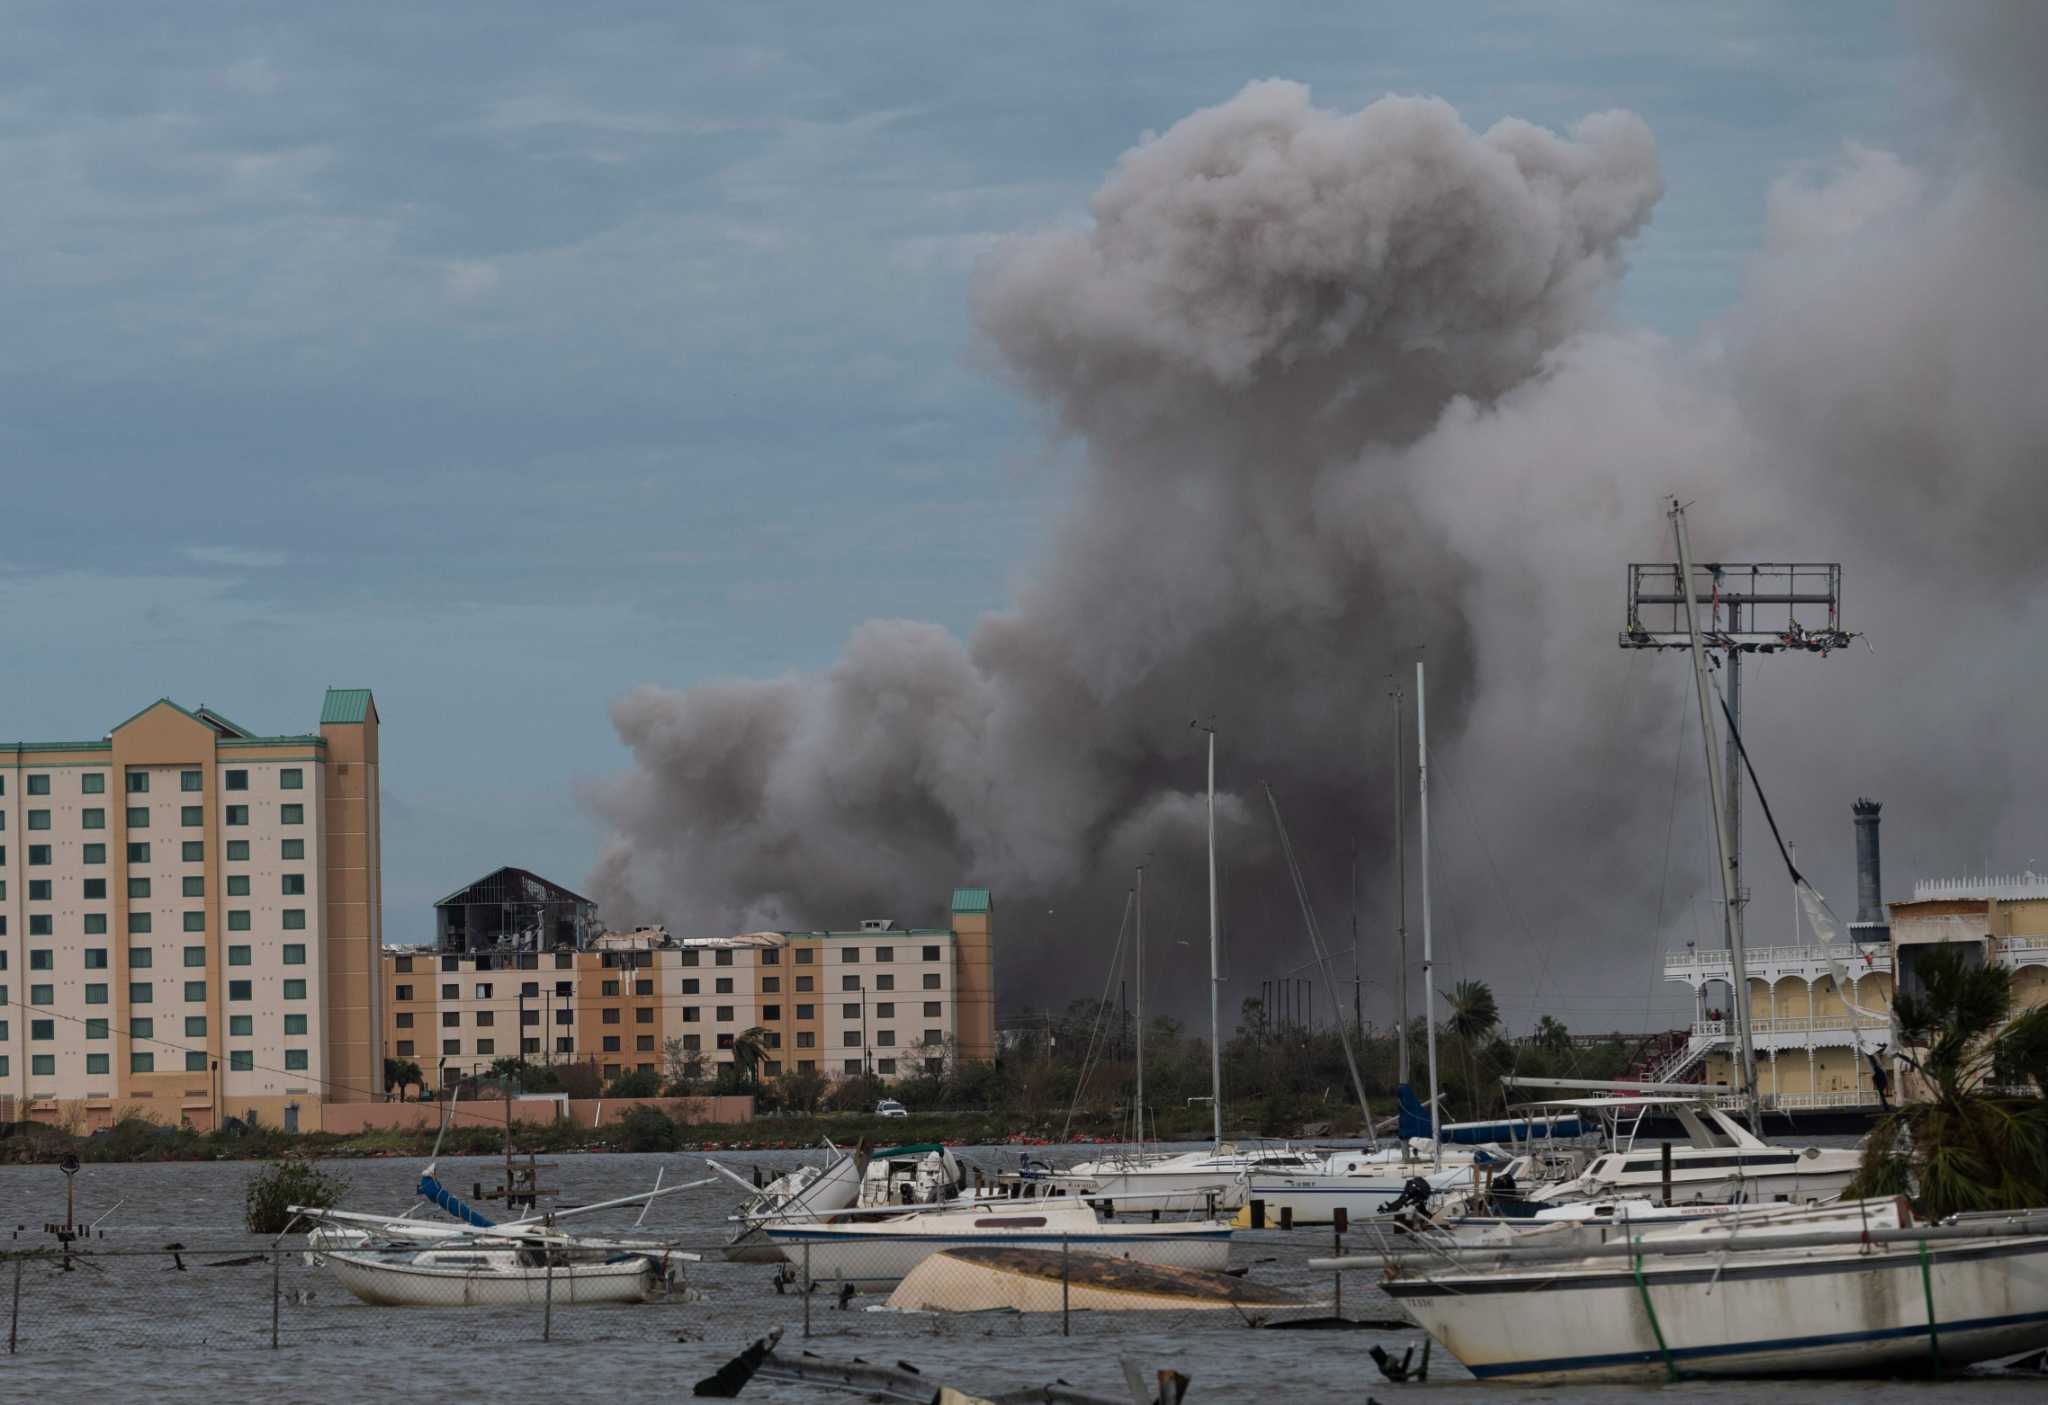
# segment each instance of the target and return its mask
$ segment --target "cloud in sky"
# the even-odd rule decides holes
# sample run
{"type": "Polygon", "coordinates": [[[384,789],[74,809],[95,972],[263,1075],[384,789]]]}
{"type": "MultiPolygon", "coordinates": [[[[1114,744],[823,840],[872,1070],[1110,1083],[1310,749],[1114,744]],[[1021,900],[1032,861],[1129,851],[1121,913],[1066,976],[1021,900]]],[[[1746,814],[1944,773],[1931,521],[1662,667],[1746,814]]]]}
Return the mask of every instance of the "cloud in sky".
{"type": "Polygon", "coordinates": [[[254,570],[274,569],[285,566],[291,559],[290,555],[283,551],[219,545],[192,545],[182,548],[182,554],[187,560],[201,565],[254,570]]]}

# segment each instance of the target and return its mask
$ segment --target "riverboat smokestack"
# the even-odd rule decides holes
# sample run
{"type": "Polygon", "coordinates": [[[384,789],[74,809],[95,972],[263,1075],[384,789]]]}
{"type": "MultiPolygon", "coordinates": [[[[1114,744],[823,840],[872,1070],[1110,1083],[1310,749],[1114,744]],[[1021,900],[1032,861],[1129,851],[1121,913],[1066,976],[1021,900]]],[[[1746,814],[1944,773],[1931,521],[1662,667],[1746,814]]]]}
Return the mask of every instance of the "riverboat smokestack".
{"type": "Polygon", "coordinates": [[[1880,844],[1879,833],[1881,802],[1859,797],[1852,806],[1856,834],[1856,852],[1858,908],[1855,926],[1887,928],[1888,920],[1882,897],[1880,844]]]}

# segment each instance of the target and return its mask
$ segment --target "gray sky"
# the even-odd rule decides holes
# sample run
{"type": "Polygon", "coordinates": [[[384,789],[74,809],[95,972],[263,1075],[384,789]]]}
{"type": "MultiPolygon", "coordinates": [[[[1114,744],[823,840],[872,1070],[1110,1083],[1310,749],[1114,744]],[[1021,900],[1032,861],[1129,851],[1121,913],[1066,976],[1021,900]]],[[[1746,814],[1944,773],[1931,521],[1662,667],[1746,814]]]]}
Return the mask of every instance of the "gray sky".
{"type": "Polygon", "coordinates": [[[1617,318],[1688,343],[1737,299],[1773,179],[1860,142],[1913,153],[1912,45],[1872,4],[1291,6],[568,6],[492,3],[131,10],[10,4],[0,72],[1,434],[9,528],[0,539],[0,638],[10,677],[2,731],[27,739],[93,735],[163,693],[269,732],[311,730],[325,685],[372,686],[385,719],[386,933],[397,941],[428,933],[432,898],[500,862],[580,883],[599,847],[577,787],[625,764],[605,704],[630,687],[817,669],[863,619],[904,615],[962,631],[1010,598],[1073,471],[1033,410],[991,373],[968,316],[975,261],[999,236],[1083,220],[1089,193],[1133,142],[1266,76],[1307,82],[1319,104],[1350,111],[1388,92],[1443,96],[1478,130],[1509,114],[1561,129],[1589,112],[1625,106],[1656,133],[1668,191],[1631,253],[1617,318]]]}

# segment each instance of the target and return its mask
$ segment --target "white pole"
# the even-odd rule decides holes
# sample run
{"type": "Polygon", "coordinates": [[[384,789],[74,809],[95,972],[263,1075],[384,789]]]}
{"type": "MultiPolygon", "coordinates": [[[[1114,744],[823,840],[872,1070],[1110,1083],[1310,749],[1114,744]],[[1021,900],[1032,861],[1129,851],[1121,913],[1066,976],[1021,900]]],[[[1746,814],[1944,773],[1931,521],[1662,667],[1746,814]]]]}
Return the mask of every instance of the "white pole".
{"type": "Polygon", "coordinates": [[[1433,936],[1429,860],[1430,852],[1428,810],[1425,677],[1423,661],[1418,660],[1416,665],[1418,770],[1418,817],[1420,837],[1419,872],[1422,899],[1424,992],[1429,1084],[1429,1103],[1433,1165],[1441,1168],[1440,1119],[1434,989],[1433,936]]]}
{"type": "Polygon", "coordinates": [[[1215,734],[1213,728],[1207,730],[1207,825],[1210,962],[1210,991],[1213,1137],[1217,1150],[1221,1149],[1221,1104],[1219,999],[1220,979],[1215,817],[1215,734]]]}
{"type": "Polygon", "coordinates": [[[1402,813],[1401,756],[1401,692],[1397,684],[1390,691],[1394,728],[1394,801],[1397,913],[1396,938],[1398,995],[1397,1080],[1404,1085],[1411,1082],[1409,1047],[1410,1039],[1408,957],[1406,930],[1404,825],[1402,813]]]}
{"type": "Polygon", "coordinates": [[[1136,871],[1136,939],[1135,943],[1136,995],[1136,1082],[1134,1108],[1136,1115],[1136,1140],[1141,1150],[1147,1141],[1144,1114],[1144,981],[1143,909],[1142,905],[1144,868],[1141,864],[1136,871]]]}

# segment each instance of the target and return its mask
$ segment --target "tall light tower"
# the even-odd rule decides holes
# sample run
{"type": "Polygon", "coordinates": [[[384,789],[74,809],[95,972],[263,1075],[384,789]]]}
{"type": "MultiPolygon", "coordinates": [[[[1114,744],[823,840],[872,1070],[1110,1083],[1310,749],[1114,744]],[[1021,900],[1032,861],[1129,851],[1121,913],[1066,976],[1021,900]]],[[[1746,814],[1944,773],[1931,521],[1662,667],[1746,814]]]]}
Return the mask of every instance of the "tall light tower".
{"type": "MultiPolygon", "coordinates": [[[[1623,648],[1691,650],[1696,636],[1706,652],[1720,654],[1726,681],[1722,694],[1733,723],[1725,742],[1725,799],[1722,806],[1727,868],[1733,879],[1726,896],[1731,945],[1739,952],[1743,944],[1743,909],[1750,891],[1741,872],[1741,811],[1743,764],[1737,741],[1741,711],[1741,665],[1744,654],[1803,652],[1823,655],[1847,645],[1854,636],[1840,627],[1840,563],[1689,563],[1685,566],[1662,563],[1636,563],[1629,566],[1627,624],[1618,641],[1623,648]]],[[[1737,975],[1744,987],[1734,992],[1738,1023],[1748,1007],[1746,977],[1737,975]]],[[[1737,1036],[1746,1050],[1746,1027],[1737,1036]]],[[[1753,1087],[1744,1086],[1745,1098],[1754,1097],[1753,1087]]],[[[1703,707],[1703,719],[1710,727],[1712,718],[1703,707]]]]}

